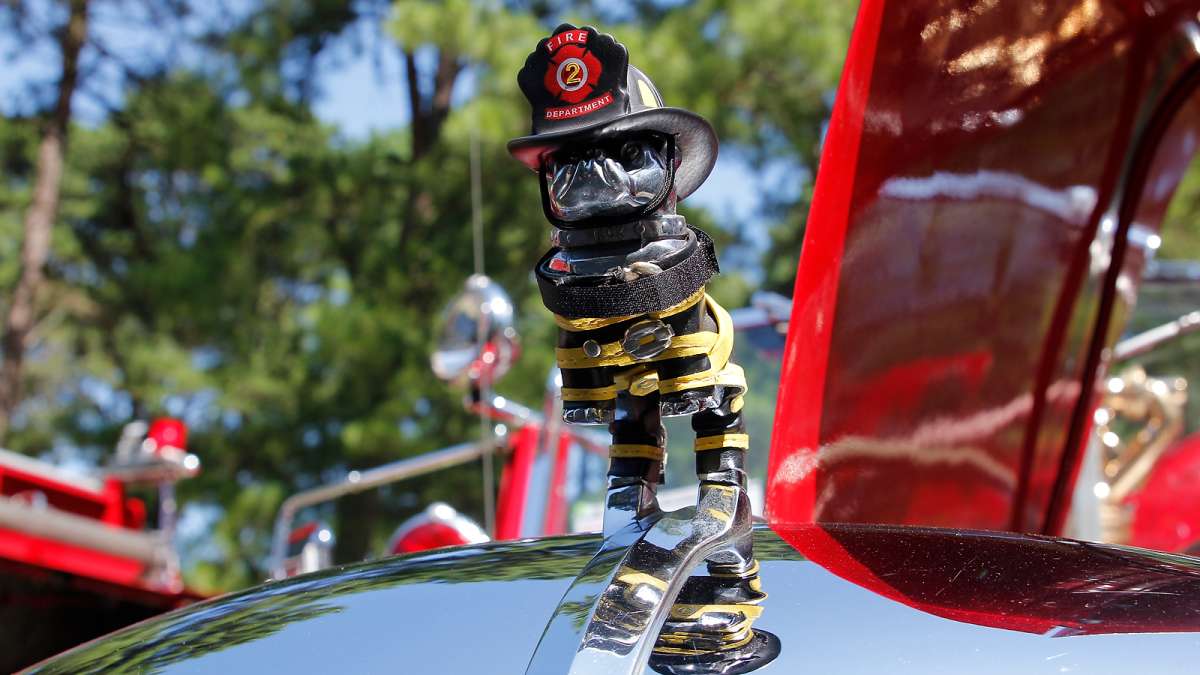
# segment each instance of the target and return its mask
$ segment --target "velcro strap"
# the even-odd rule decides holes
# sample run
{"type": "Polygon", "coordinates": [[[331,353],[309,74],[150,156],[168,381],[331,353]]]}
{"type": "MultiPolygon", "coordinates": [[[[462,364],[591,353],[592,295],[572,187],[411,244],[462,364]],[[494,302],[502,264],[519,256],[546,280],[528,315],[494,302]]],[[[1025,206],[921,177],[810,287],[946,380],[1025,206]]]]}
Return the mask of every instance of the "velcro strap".
{"type": "Polygon", "coordinates": [[[594,286],[556,284],[554,280],[543,276],[540,271],[544,263],[556,252],[552,248],[538,264],[536,277],[544,305],[554,314],[571,319],[619,317],[638,315],[656,311],[681,303],[703,286],[713,276],[720,271],[711,237],[699,229],[690,228],[696,233],[698,244],[692,254],[677,264],[657,274],[626,283],[616,283],[594,286]]]}

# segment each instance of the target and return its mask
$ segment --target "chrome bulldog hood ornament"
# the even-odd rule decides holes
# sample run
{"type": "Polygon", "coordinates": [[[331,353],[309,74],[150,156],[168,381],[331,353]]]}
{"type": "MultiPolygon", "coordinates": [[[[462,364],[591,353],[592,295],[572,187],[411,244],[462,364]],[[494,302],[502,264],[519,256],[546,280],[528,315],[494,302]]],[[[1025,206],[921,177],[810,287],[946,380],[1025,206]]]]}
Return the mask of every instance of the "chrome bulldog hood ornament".
{"type": "Polygon", "coordinates": [[[733,328],[729,313],[705,293],[705,283],[719,271],[711,239],[675,212],[676,202],[694,191],[712,170],[717,151],[717,137],[708,122],[691,111],[667,107],[649,77],[628,63],[626,47],[595,29],[564,24],[536,46],[517,78],[532,107],[532,134],[509,142],[509,152],[540,176],[544,212],[554,228],[552,247],[534,269],[545,306],[552,311],[559,329],[556,357],[562,373],[563,416],[568,423],[607,424],[612,437],[603,545],[565,593],[529,664],[527,674],[641,673],[647,664],[662,673],[739,673],[760,667],[778,654],[778,640],[752,627],[763,598],[752,548],[750,502],[746,491],[745,454],[750,444],[741,415],[747,385],[742,369],[732,362],[733,328]],[[666,459],[663,416],[691,415],[699,489],[696,506],[664,514],[655,499],[666,459]],[[706,575],[688,576],[703,561],[706,575]]]}

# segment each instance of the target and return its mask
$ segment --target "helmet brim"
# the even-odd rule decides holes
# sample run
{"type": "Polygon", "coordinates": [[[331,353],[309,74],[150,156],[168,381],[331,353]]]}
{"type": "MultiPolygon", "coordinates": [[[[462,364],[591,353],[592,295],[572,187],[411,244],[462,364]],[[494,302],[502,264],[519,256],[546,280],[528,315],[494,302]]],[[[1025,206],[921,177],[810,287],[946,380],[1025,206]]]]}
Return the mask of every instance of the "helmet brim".
{"type": "Polygon", "coordinates": [[[718,141],[714,130],[707,120],[693,112],[678,108],[662,107],[642,110],[592,125],[559,132],[532,135],[514,139],[507,144],[507,149],[513,157],[534,171],[538,171],[544,156],[565,144],[590,138],[606,138],[636,131],[654,131],[675,137],[676,151],[680,161],[675,173],[676,198],[682,200],[696,190],[705,180],[714,166],[718,152],[718,141]]]}

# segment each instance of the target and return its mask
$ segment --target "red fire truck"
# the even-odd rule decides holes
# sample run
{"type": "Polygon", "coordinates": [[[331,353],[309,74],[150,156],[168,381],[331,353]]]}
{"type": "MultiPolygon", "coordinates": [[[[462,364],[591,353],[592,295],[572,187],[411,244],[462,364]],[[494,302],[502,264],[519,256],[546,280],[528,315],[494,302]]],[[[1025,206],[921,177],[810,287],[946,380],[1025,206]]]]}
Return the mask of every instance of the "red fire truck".
{"type": "Polygon", "coordinates": [[[0,626],[0,671],[8,672],[66,648],[159,613],[191,603],[201,597],[183,586],[178,558],[173,548],[175,512],[174,484],[198,473],[200,460],[186,449],[187,426],[175,419],[158,419],[148,425],[140,421],[127,425],[110,466],[90,474],[70,472],[48,462],[0,448],[0,626]],[[145,502],[128,494],[136,485],[158,489],[158,513],[151,528],[145,502]]]}

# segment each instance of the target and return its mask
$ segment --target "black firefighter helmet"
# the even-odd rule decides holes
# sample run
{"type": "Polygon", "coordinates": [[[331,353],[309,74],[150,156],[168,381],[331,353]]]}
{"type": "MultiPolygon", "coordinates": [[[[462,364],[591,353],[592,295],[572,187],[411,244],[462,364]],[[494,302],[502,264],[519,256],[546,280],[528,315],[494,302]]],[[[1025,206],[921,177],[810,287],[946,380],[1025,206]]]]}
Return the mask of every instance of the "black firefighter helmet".
{"type": "Polygon", "coordinates": [[[676,195],[679,200],[692,193],[706,179],[716,161],[718,140],[710,124],[698,114],[683,109],[663,106],[661,95],[647,76],[629,64],[626,48],[612,37],[589,26],[578,28],[570,24],[562,24],[548,37],[541,40],[518,74],[518,84],[532,105],[532,134],[509,141],[507,148],[513,156],[534,171],[540,170],[542,157],[566,142],[607,139],[638,131],[653,131],[674,137],[680,164],[675,172],[676,195]]]}

